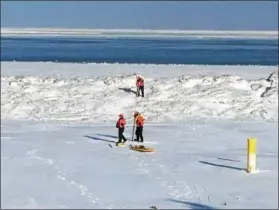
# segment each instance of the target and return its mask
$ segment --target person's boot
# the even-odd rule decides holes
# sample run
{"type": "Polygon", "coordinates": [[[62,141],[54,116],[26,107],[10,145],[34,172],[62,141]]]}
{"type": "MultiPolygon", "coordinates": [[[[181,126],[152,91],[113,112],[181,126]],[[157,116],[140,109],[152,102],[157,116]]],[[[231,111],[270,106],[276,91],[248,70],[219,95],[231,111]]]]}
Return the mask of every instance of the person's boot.
{"type": "Polygon", "coordinates": [[[126,138],[123,142],[124,145],[127,141],[127,140],[126,138]]]}
{"type": "Polygon", "coordinates": [[[133,140],[139,142],[139,140],[137,139],[135,139],[133,140]]]}

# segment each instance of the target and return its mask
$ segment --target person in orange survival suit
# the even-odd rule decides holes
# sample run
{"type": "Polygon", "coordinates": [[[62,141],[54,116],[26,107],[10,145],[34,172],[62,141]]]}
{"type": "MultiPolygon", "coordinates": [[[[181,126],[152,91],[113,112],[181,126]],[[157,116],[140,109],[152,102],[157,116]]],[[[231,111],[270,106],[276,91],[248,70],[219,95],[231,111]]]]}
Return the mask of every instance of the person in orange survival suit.
{"type": "Polygon", "coordinates": [[[143,114],[142,116],[139,112],[135,112],[134,116],[135,120],[136,128],[135,135],[136,133],[136,139],[134,139],[134,141],[143,142],[143,131],[144,119],[143,114]],[[141,141],[138,140],[140,139],[141,141]]]}
{"type": "Polygon", "coordinates": [[[126,121],[126,119],[125,119],[123,114],[121,114],[123,113],[119,114],[119,118],[116,124],[116,126],[118,129],[118,137],[119,139],[117,143],[116,144],[122,143],[122,139],[125,141],[123,142],[124,144],[127,140],[123,134],[125,129],[126,121]]]}
{"type": "Polygon", "coordinates": [[[137,77],[136,75],[136,79],[137,93],[137,97],[139,97],[140,95],[140,91],[141,93],[142,98],[143,96],[144,98],[144,79],[143,77],[138,75],[137,77]]]}

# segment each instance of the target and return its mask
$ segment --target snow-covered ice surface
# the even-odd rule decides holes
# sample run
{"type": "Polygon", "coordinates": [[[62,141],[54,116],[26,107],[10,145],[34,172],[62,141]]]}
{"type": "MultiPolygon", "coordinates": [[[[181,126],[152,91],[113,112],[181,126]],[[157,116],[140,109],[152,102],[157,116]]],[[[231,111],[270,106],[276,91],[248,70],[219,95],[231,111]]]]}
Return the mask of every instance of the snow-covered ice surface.
{"type": "MultiPolygon", "coordinates": [[[[137,208],[146,209],[153,205],[159,208],[187,209],[238,208],[278,208],[278,153],[277,124],[272,123],[215,121],[199,122],[191,122],[181,125],[176,124],[161,126],[150,125],[145,127],[144,133],[147,146],[156,147],[156,153],[140,153],[130,150],[126,147],[110,147],[108,141],[115,141],[116,129],[114,125],[108,126],[65,126],[53,124],[7,121],[2,121],[1,142],[1,162],[2,166],[1,183],[1,208],[8,208],[137,208]],[[251,136],[257,138],[258,146],[257,166],[261,171],[256,174],[247,174],[244,169],[246,165],[246,139],[251,136]]],[[[126,133],[127,137],[131,137],[131,127],[127,127],[126,133]]]]}
{"type": "Polygon", "coordinates": [[[136,65],[120,64],[70,64],[1,62],[1,208],[148,208],[153,205],[159,208],[209,209],[218,208],[278,208],[278,67],[234,66],[136,65]],[[115,123],[119,111],[127,116],[128,125],[124,133],[130,139],[132,134],[131,117],[135,104],[134,88],[135,80],[134,72],[145,76],[146,86],[146,98],[139,99],[137,109],[143,113],[146,119],[144,131],[146,146],[157,148],[155,153],[140,153],[131,150],[127,147],[115,147],[113,141],[117,141],[115,123]],[[255,137],[257,141],[257,167],[260,171],[255,174],[246,174],[246,146],[248,137],[255,137]]]}

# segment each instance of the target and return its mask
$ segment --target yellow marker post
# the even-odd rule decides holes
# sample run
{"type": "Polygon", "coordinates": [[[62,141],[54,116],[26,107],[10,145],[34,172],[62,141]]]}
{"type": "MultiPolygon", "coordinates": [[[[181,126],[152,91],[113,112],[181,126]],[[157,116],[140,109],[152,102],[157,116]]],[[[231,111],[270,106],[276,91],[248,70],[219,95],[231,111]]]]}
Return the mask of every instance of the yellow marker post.
{"type": "Polygon", "coordinates": [[[248,173],[252,173],[256,172],[256,139],[254,138],[248,138],[247,141],[247,171],[248,173]]]}

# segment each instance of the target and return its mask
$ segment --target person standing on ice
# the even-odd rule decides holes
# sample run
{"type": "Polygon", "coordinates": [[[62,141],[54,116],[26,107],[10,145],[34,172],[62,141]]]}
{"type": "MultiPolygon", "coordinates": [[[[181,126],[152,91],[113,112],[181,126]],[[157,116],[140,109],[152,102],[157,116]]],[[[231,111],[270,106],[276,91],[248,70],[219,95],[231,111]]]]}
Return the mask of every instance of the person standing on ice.
{"type": "Polygon", "coordinates": [[[137,94],[137,98],[138,97],[140,96],[140,92],[141,92],[141,96],[144,97],[144,78],[142,76],[138,75],[136,77],[137,94]]]}
{"type": "Polygon", "coordinates": [[[136,133],[136,139],[134,139],[134,141],[143,142],[143,131],[144,119],[143,115],[136,111],[134,115],[136,128],[135,135],[136,133]]]}
{"type": "Polygon", "coordinates": [[[125,117],[124,119],[124,114],[120,113],[122,114],[119,114],[119,118],[116,124],[116,126],[118,129],[118,139],[119,139],[117,143],[116,144],[122,143],[122,139],[124,140],[123,142],[124,144],[127,140],[123,134],[125,129],[126,121],[125,117]]]}

